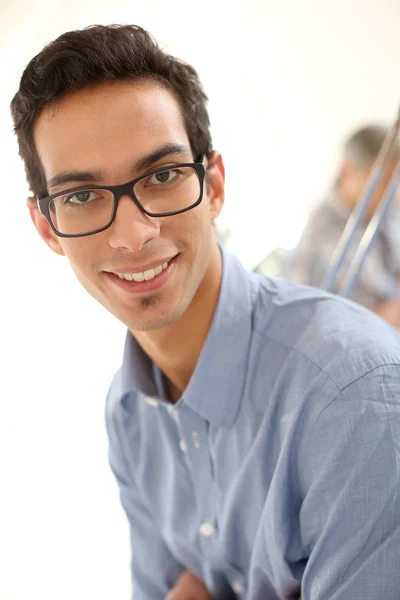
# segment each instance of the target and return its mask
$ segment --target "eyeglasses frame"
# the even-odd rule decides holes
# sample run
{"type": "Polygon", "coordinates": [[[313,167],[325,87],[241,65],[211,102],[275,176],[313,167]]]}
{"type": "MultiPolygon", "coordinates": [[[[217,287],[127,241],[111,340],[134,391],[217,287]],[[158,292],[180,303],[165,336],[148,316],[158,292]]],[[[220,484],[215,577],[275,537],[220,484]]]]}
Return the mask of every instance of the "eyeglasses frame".
{"type": "Polygon", "coordinates": [[[37,198],[37,205],[40,212],[46,219],[53,231],[58,237],[67,238],[71,238],[86,237],[103,231],[109,228],[114,222],[120,198],[127,194],[143,213],[150,217],[165,217],[172,216],[186,212],[194,208],[200,204],[203,198],[204,188],[204,182],[207,165],[207,161],[206,157],[200,157],[199,162],[192,162],[166,165],[150,171],[123,184],[111,186],[87,185],[68,189],[51,195],[41,199],[37,198]],[[113,212],[109,221],[106,225],[102,227],[83,234],[67,234],[59,232],[55,227],[50,216],[50,205],[51,201],[60,196],[75,192],[97,190],[99,189],[110,191],[113,194],[114,202],[113,212]],[[166,213],[152,213],[144,208],[134,193],[134,187],[138,182],[151,176],[172,169],[182,168],[180,167],[192,167],[196,172],[199,180],[200,188],[199,197],[196,202],[183,209],[166,213]]]}

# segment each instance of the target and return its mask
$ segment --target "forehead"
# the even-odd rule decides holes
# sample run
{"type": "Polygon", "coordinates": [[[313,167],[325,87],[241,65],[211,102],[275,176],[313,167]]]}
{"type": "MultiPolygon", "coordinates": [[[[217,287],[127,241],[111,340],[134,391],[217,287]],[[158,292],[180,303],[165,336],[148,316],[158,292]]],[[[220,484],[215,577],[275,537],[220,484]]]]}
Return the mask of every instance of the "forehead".
{"type": "Polygon", "coordinates": [[[164,144],[173,143],[189,144],[181,109],[172,92],[156,82],[150,81],[139,82],[116,82],[100,84],[94,88],[81,90],[69,94],[55,104],[45,108],[37,120],[34,130],[34,140],[47,180],[60,170],[77,169],[84,170],[96,169],[112,175],[130,168],[134,162],[164,144]]]}

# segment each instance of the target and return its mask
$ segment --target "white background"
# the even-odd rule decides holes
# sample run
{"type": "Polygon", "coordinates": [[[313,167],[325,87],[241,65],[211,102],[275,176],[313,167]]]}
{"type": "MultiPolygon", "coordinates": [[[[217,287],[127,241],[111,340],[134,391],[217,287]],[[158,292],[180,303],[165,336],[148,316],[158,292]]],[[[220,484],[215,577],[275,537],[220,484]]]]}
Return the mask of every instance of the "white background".
{"type": "Polygon", "coordinates": [[[400,100],[400,4],[399,0],[259,0],[218,0],[198,2],[70,0],[58,3],[53,0],[0,0],[0,122],[1,196],[0,247],[2,259],[1,307],[0,486],[0,600],[49,600],[128,599],[130,590],[128,533],[115,485],[107,466],[103,418],[105,393],[111,376],[120,363],[124,330],[79,287],[63,258],[53,256],[32,228],[24,202],[28,190],[13,135],[8,106],[24,66],[45,44],[64,31],[95,23],[132,22],[146,27],[170,51],[196,66],[209,96],[214,144],[224,154],[227,171],[227,197],[222,220],[232,229],[230,246],[250,268],[276,246],[293,247],[303,226],[308,208],[326,191],[334,175],[342,139],[355,127],[374,119],[388,124],[394,119],[400,100]]]}

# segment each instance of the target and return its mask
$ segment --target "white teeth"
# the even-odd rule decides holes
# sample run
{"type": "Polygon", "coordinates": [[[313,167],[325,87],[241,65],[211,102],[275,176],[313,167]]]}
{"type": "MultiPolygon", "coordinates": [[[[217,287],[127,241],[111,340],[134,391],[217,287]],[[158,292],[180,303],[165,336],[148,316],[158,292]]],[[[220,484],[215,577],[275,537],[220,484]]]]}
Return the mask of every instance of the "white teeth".
{"type": "Polygon", "coordinates": [[[136,274],[132,274],[132,279],[137,282],[141,282],[144,281],[144,274],[142,273],[134,273],[136,274]]]}
{"type": "Polygon", "coordinates": [[[166,262],[161,265],[154,268],[155,269],[150,269],[143,272],[133,273],[126,273],[122,274],[118,273],[117,274],[120,279],[124,279],[130,281],[143,282],[144,280],[148,281],[159,275],[162,271],[166,270],[168,266],[168,262],[166,262]]]}
{"type": "Polygon", "coordinates": [[[155,273],[154,269],[148,269],[150,270],[146,270],[143,274],[144,274],[144,279],[147,281],[152,279],[155,277],[155,273]]]}

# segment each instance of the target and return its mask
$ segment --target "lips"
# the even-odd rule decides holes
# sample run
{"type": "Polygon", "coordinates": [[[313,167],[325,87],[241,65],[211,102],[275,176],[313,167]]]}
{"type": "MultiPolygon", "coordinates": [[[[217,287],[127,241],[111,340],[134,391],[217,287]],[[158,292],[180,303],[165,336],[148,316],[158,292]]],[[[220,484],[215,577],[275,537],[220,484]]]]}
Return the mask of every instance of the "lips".
{"type": "Polygon", "coordinates": [[[153,292],[163,287],[169,280],[174,269],[176,260],[178,255],[176,255],[166,261],[158,264],[155,262],[151,265],[146,265],[142,271],[138,271],[138,267],[125,266],[112,271],[105,271],[105,275],[118,287],[129,294],[137,294],[153,292]]]}
{"type": "Polygon", "coordinates": [[[168,266],[168,261],[162,264],[150,269],[144,271],[129,273],[128,272],[124,273],[115,273],[120,279],[124,279],[130,281],[134,281],[139,282],[148,281],[154,278],[162,273],[162,271],[166,270],[168,266]]]}

